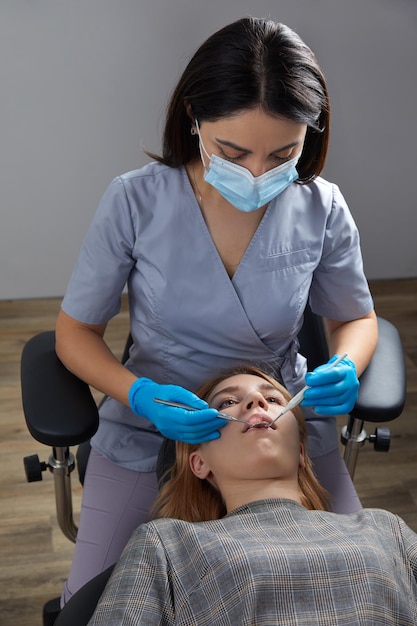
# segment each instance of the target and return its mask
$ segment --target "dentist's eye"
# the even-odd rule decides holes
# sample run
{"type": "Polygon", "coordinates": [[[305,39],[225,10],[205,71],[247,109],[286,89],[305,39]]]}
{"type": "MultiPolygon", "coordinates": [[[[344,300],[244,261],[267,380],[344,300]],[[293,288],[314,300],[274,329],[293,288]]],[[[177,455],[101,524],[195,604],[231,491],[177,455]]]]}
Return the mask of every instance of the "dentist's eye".
{"type": "Polygon", "coordinates": [[[220,156],[226,160],[232,162],[232,163],[236,163],[243,159],[246,155],[246,153],[242,153],[234,156],[226,154],[221,148],[220,151],[220,156]]]}
{"type": "Polygon", "coordinates": [[[282,164],[290,160],[291,157],[282,157],[277,155],[273,155],[273,159],[275,160],[278,165],[282,164]]]}

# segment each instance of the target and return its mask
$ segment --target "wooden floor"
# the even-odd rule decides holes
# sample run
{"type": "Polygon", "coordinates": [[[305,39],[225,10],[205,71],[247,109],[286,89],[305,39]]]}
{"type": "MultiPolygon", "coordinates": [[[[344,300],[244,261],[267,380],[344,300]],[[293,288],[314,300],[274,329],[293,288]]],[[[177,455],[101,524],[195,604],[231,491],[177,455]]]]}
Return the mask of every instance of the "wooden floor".
{"type": "MultiPolygon", "coordinates": [[[[53,328],[59,305],[58,299],[0,302],[0,566],[0,626],[42,626],[41,612],[44,602],[58,595],[69,567],[73,548],[57,527],[54,508],[53,477],[47,472],[42,482],[28,484],[25,479],[22,460],[24,456],[38,453],[42,461],[47,459],[50,450],[33,440],[27,431],[21,409],[19,375],[20,354],[26,340],[38,332],[53,328]]],[[[376,453],[369,444],[361,450],[356,471],[355,483],[364,506],[383,507],[401,515],[412,528],[417,531],[417,279],[398,281],[373,281],[371,285],[378,314],[393,322],[399,330],[405,350],[408,381],[407,403],[402,416],[389,424],[392,434],[391,449],[388,454],[376,453]]],[[[107,338],[116,352],[120,356],[127,331],[127,313],[125,308],[118,318],[111,323],[107,338]]],[[[74,511],[79,510],[81,488],[74,482],[74,511]]]]}

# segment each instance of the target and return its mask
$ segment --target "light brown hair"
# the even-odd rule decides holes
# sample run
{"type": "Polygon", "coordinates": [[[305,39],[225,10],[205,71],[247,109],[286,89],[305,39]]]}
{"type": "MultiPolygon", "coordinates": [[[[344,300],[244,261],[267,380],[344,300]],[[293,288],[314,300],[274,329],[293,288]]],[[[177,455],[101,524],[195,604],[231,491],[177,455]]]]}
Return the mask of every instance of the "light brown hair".
{"type": "MultiPolygon", "coordinates": [[[[191,522],[198,522],[222,518],[226,513],[226,508],[220,493],[208,480],[202,480],[196,477],[191,470],[189,463],[189,457],[192,452],[198,449],[199,444],[189,444],[176,442],[176,459],[174,465],[168,471],[168,479],[163,483],[158,497],[153,508],[153,517],[169,517],[191,522]]],[[[305,466],[299,469],[298,477],[299,493],[301,502],[308,510],[329,510],[328,494],[315,477],[310,459],[307,452],[307,433],[304,418],[301,411],[298,407],[292,411],[297,421],[300,439],[305,451],[305,466]]],[[[285,387],[275,379],[256,367],[250,365],[232,368],[209,380],[197,390],[197,394],[203,399],[207,399],[215,387],[229,377],[241,374],[247,374],[261,377],[281,392],[288,402],[291,397],[285,387]]]]}

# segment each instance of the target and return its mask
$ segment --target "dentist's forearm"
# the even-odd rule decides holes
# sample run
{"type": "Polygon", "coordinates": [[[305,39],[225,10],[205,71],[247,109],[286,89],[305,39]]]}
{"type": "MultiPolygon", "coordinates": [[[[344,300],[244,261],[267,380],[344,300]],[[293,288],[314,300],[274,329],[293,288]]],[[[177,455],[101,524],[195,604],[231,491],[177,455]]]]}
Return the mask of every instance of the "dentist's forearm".
{"type": "Polygon", "coordinates": [[[347,322],[342,322],[326,319],[324,321],[329,344],[329,350],[330,356],[346,352],[348,356],[355,364],[358,377],[363,373],[369,363],[376,348],[378,337],[378,332],[376,316],[374,310],[371,313],[359,319],[347,322]]]}
{"type": "Polygon", "coordinates": [[[123,403],[128,405],[128,393],[131,386],[137,377],[124,367],[110,349],[103,338],[106,325],[89,325],[81,323],[61,311],[58,316],[56,327],[56,351],[58,356],[63,363],[71,372],[99,391],[123,403]]]}

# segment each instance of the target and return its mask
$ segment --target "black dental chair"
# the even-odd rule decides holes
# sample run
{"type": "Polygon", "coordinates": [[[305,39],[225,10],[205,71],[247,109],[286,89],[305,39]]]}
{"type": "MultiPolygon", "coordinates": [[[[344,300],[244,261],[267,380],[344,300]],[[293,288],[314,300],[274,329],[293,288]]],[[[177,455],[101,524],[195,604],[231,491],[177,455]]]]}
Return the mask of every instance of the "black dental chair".
{"type": "MultiPolygon", "coordinates": [[[[54,475],[57,517],[61,530],[71,541],[75,541],[77,529],[73,519],[71,491],[71,474],[77,463],[69,448],[78,445],[77,464],[82,482],[89,450],[89,440],[98,428],[98,409],[88,385],[69,372],[59,360],[55,352],[55,336],[53,330],[38,334],[28,341],[23,350],[21,362],[21,378],[23,409],[29,431],[36,440],[53,448],[48,462],[41,462],[36,454],[25,458],[24,463],[28,482],[42,480],[42,473],[48,469],[54,475]]],[[[342,431],[341,440],[345,447],[344,458],[350,474],[353,479],[360,448],[367,442],[371,442],[377,451],[388,451],[390,443],[390,433],[386,427],[377,427],[374,433],[368,436],[363,427],[365,422],[385,423],[398,417],[403,410],[406,394],[406,370],[400,337],[394,326],[384,318],[378,318],[379,340],[376,352],[366,371],[362,374],[358,400],[342,431]]],[[[60,626],[87,624],[112,569],[109,568],[76,594],[61,612],[55,623],[51,616],[58,606],[56,600],[44,608],[44,624],[60,626]]],[[[301,353],[306,356],[309,371],[329,359],[322,320],[307,308],[305,312],[304,324],[299,337],[301,353]]],[[[164,445],[165,455],[160,456],[158,469],[160,477],[172,462],[172,447],[164,445]]],[[[128,340],[122,362],[127,357],[129,344],[128,340]]]]}

